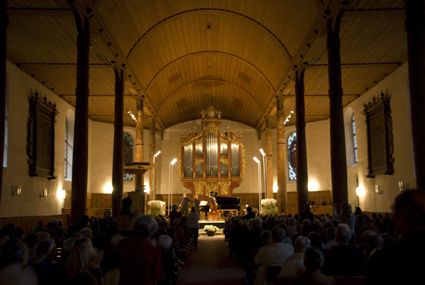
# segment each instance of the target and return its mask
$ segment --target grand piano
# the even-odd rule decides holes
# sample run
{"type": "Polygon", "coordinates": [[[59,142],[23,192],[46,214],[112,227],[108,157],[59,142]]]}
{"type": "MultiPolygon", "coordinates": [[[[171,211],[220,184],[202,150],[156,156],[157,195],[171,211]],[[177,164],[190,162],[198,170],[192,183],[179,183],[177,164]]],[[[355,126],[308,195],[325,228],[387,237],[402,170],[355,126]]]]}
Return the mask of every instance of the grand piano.
{"type": "Polygon", "coordinates": [[[206,220],[210,219],[215,220],[224,220],[229,217],[234,216],[238,216],[240,208],[240,197],[222,196],[211,196],[215,198],[216,205],[212,205],[210,197],[202,199],[200,205],[200,212],[204,212],[206,220]]]}

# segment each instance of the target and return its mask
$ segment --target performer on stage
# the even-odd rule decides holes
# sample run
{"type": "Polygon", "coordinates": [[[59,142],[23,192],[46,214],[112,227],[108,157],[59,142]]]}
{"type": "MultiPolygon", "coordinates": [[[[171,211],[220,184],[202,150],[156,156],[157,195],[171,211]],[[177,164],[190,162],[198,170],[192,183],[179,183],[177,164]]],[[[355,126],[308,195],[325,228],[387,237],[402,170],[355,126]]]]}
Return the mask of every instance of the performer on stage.
{"type": "MultiPolygon", "coordinates": [[[[208,206],[204,208],[209,208],[207,209],[212,211],[211,212],[210,218],[212,218],[212,220],[216,220],[218,212],[217,214],[218,205],[215,197],[210,193],[208,200],[208,206]]],[[[208,215],[206,211],[206,218],[208,221],[208,215]]]]}

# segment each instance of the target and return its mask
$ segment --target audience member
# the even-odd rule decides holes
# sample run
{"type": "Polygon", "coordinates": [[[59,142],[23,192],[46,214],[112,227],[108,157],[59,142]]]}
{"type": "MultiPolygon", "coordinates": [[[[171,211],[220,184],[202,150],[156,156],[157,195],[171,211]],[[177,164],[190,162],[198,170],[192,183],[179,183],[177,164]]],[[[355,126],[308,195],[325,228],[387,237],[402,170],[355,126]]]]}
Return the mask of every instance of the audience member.
{"type": "Polygon", "coordinates": [[[134,229],[135,216],[133,212],[131,211],[132,203],[132,199],[129,197],[125,197],[122,201],[120,212],[120,213],[116,218],[116,223],[117,231],[122,235],[129,235],[134,229]]]}
{"type": "Polygon", "coordinates": [[[117,248],[120,274],[119,285],[137,285],[141,284],[146,285],[152,285],[156,284],[162,280],[164,276],[160,250],[155,246],[154,246],[150,240],[158,229],[158,223],[152,216],[142,215],[137,218],[134,226],[136,235],[127,237],[119,243],[117,248]]]}
{"type": "Polygon", "coordinates": [[[309,247],[305,252],[304,257],[304,261],[305,271],[297,280],[296,284],[301,285],[332,285],[336,284],[336,279],[332,276],[325,276],[321,271],[321,269],[324,264],[324,255],[321,249],[314,247],[309,247]]]}
{"type": "Polygon", "coordinates": [[[393,207],[394,222],[395,230],[400,237],[394,246],[388,246],[376,253],[369,261],[366,273],[366,280],[365,284],[423,284],[423,259],[425,255],[425,191],[413,189],[407,190],[399,194],[395,199],[393,207]]]}
{"type": "Polygon", "coordinates": [[[28,264],[28,248],[25,243],[21,240],[15,237],[16,238],[10,238],[2,247],[0,251],[0,284],[5,285],[38,285],[37,277],[32,268],[27,266],[28,264]]]}

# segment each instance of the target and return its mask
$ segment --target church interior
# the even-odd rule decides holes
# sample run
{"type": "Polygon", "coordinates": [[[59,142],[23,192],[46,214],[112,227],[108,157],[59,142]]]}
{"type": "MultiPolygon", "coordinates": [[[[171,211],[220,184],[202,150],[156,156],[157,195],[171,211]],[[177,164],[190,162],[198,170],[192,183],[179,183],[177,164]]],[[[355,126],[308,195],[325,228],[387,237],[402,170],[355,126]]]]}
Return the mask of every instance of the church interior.
{"type": "MultiPolygon", "coordinates": [[[[425,120],[419,120],[414,130],[412,110],[414,103],[409,76],[410,69],[405,3],[401,0],[373,1],[360,0],[352,1],[295,0],[287,1],[119,1],[66,1],[2,0],[2,17],[3,81],[1,95],[4,108],[2,115],[4,143],[1,191],[0,217],[5,220],[77,215],[84,213],[95,216],[115,215],[121,198],[133,196],[135,211],[149,212],[149,201],[163,201],[169,209],[186,195],[192,199],[198,196],[205,200],[210,196],[237,198],[239,212],[250,206],[258,211],[263,200],[276,199],[278,213],[295,214],[300,211],[300,201],[310,204],[314,213],[332,213],[334,203],[345,201],[367,212],[389,213],[395,196],[405,189],[419,187],[418,155],[423,153],[420,139],[413,139],[425,120]]],[[[232,215],[233,207],[220,215],[232,215]]]]}

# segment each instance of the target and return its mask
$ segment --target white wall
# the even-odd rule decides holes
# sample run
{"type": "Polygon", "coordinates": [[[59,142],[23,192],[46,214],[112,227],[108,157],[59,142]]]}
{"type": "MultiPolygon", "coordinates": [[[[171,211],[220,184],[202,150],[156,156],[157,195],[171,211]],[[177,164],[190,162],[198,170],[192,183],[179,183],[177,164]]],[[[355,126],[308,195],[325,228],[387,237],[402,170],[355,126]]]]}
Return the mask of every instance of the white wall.
{"type": "Polygon", "coordinates": [[[415,187],[416,181],[414,174],[414,162],[410,113],[410,104],[408,86],[408,75],[407,64],[404,64],[390,75],[345,108],[345,121],[347,121],[350,112],[354,112],[356,120],[358,139],[358,153],[359,163],[348,166],[349,186],[350,201],[355,201],[356,197],[355,190],[355,177],[357,174],[359,181],[359,186],[364,190],[365,194],[359,200],[361,209],[368,211],[379,211],[386,212],[391,211],[391,206],[394,198],[399,192],[398,185],[398,181],[402,181],[411,187],[415,187]],[[391,98],[390,102],[392,114],[392,127],[394,143],[394,175],[381,175],[374,178],[368,178],[368,163],[366,119],[363,113],[364,105],[371,101],[375,97],[380,96],[381,92],[388,94],[391,98]],[[375,185],[379,185],[383,191],[383,194],[376,194],[374,189],[375,185]]]}
{"type": "Polygon", "coordinates": [[[8,124],[8,163],[6,168],[3,168],[3,174],[2,197],[0,211],[0,216],[23,216],[60,214],[63,201],[56,200],[56,191],[70,184],[64,182],[63,178],[64,174],[64,141],[65,121],[66,115],[68,110],[74,110],[71,106],[61,99],[48,89],[20,70],[14,65],[7,61],[7,81],[8,88],[7,92],[8,124]],[[57,107],[58,113],[56,117],[55,132],[55,174],[57,178],[53,180],[39,177],[30,177],[28,173],[27,153],[26,149],[27,145],[27,122],[29,115],[29,97],[33,95],[36,91],[42,96],[46,96],[48,100],[55,103],[57,107]],[[12,196],[11,193],[12,186],[22,186],[22,192],[21,196],[12,196]],[[43,188],[48,188],[48,197],[41,199],[40,194],[43,188]]]}

